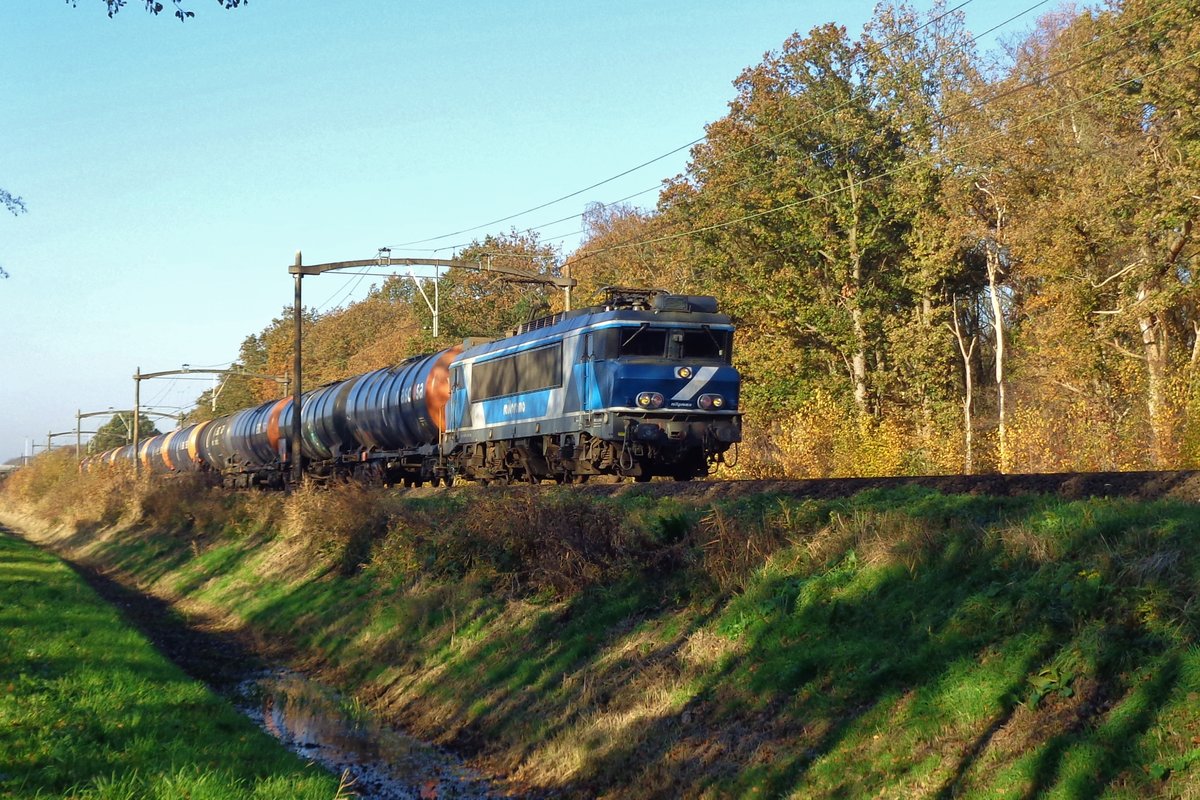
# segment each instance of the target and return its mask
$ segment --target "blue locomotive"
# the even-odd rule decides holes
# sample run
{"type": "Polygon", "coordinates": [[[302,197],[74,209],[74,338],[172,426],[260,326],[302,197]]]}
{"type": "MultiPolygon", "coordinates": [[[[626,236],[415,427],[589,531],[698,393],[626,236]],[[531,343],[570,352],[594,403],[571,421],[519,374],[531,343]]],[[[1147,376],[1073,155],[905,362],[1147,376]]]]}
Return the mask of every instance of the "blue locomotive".
{"type": "MultiPolygon", "coordinates": [[[[718,311],[715,297],[670,294],[664,291],[609,288],[602,305],[557,314],[523,324],[508,337],[492,341],[476,340],[305,392],[301,401],[301,447],[307,473],[315,477],[347,476],[387,484],[448,483],[456,476],[484,483],[556,481],[581,482],[600,474],[645,481],[659,474],[683,481],[706,475],[741,438],[740,375],[731,364],[734,324],[718,311]]],[[[283,486],[290,472],[288,435],[292,429],[292,398],[285,398],[147,439],[137,448],[119,448],[88,461],[137,457],[152,472],[212,470],[234,485],[283,486]]]]}
{"type": "Polygon", "coordinates": [[[466,349],[450,365],[451,388],[442,447],[461,475],[476,480],[586,480],[590,475],[609,474],[644,480],[660,474],[684,480],[704,475],[740,437],[739,374],[730,364],[734,329],[728,317],[718,314],[714,298],[628,290],[609,290],[603,306],[562,313],[523,325],[510,337],[466,349]]]}

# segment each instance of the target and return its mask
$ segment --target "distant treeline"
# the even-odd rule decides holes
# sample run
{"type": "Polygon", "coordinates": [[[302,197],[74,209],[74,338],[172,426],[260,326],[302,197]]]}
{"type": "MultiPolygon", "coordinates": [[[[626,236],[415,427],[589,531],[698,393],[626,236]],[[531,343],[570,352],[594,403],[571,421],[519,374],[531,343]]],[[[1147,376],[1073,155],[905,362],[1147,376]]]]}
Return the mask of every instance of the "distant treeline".
{"type": "MultiPolygon", "coordinates": [[[[795,36],[736,78],[737,96],[692,152],[686,172],[664,182],[653,212],[619,204],[588,206],[581,248],[566,256],[528,231],[486,237],[460,252],[459,258],[493,257],[530,270],[575,276],[584,301],[603,285],[646,285],[717,296],[741,326],[734,358],[744,374],[748,437],[740,469],[752,476],[1155,468],[1200,465],[1200,298],[1194,280],[1199,252],[1192,229],[1200,209],[1200,11],[1191,0],[1123,0],[1098,11],[1061,11],[1012,21],[1002,53],[989,52],[943,3],[922,14],[905,5],[881,7],[857,37],[832,23],[795,36]]],[[[440,341],[430,340],[428,310],[410,280],[390,279],[359,304],[308,314],[305,355],[307,386],[378,367],[471,335],[499,335],[515,323],[562,305],[556,289],[504,284],[495,275],[451,269],[441,281],[440,341]]],[[[282,375],[292,361],[289,311],[243,344],[240,361],[251,369],[282,375]]],[[[276,384],[233,380],[218,397],[218,413],[276,395],[276,384]]]]}

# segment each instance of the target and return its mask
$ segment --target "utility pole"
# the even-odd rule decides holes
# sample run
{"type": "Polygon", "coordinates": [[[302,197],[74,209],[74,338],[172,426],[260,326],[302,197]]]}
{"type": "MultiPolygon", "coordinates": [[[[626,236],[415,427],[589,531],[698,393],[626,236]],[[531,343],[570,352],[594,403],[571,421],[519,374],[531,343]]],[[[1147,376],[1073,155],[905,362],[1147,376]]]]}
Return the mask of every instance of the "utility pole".
{"type": "Polygon", "coordinates": [[[133,377],[135,384],[135,400],[133,414],[133,426],[135,474],[140,473],[140,460],[138,450],[140,443],[140,418],[141,414],[140,397],[140,382],[144,380],[172,375],[195,374],[237,375],[268,380],[287,386],[289,380],[288,376],[281,376],[269,375],[237,369],[214,370],[208,369],[193,369],[185,363],[181,369],[142,373],[139,366],[133,377]]]}
{"type": "Polygon", "coordinates": [[[140,461],[138,450],[140,441],[139,436],[140,432],[139,425],[141,413],[140,412],[140,383],[142,379],[140,366],[136,368],[134,376],[135,386],[135,400],[133,414],[133,458],[135,469],[135,477],[140,476],[140,461]]]}
{"type": "Polygon", "coordinates": [[[292,271],[294,275],[293,367],[294,379],[292,401],[292,430],[289,444],[293,485],[299,487],[303,473],[301,438],[302,426],[301,414],[302,382],[302,285],[303,271],[301,251],[297,250],[292,271]]]}

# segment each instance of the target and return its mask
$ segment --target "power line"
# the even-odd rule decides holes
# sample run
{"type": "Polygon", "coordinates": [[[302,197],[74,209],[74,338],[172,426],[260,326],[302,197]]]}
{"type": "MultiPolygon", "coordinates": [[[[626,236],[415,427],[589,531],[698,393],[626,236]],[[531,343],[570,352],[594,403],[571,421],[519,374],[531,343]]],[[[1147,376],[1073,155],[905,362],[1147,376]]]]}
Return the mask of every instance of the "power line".
{"type": "MultiPolygon", "coordinates": [[[[858,183],[859,186],[878,181],[935,160],[1002,136],[1007,136],[1034,123],[1071,110],[1098,97],[1126,87],[1179,64],[1200,56],[1200,48],[1187,55],[1140,75],[1122,80],[1102,90],[1093,93],[1071,103],[1025,120],[1008,129],[983,136],[948,150],[939,152],[864,179],[858,183]]],[[[614,245],[585,254],[580,260],[604,253],[633,247],[660,243],[729,227],[736,224],[798,207],[845,192],[846,188],[841,187],[792,202],[746,214],[734,219],[653,238],[614,245]]]]}
{"type": "MultiPolygon", "coordinates": [[[[496,225],[554,205],[619,179],[705,141],[707,134],[701,137],[596,183],[527,209],[484,223],[437,236],[390,245],[391,249],[402,249],[415,245],[438,241],[496,225]]],[[[929,20],[912,30],[894,37],[875,48],[875,52],[882,51],[904,39],[910,37],[970,4],[974,0],[964,0],[956,6],[929,20]]],[[[1021,16],[1030,10],[1051,1],[1041,0],[1037,4],[1013,19],[1021,16]]],[[[873,52],[869,50],[856,57],[851,64],[873,52]]],[[[651,190],[645,190],[637,194],[642,194],[651,190]]]]}
{"type": "MultiPolygon", "coordinates": [[[[933,115],[930,121],[942,124],[971,111],[978,111],[992,103],[1095,63],[1125,49],[1126,44],[1119,47],[1108,50],[1047,75],[1038,77],[978,100],[974,100],[954,112],[933,115]]],[[[1164,6],[1157,12],[1133,21],[1098,38],[1059,53],[1058,57],[1067,57],[1126,32],[1130,29],[1146,23],[1172,10],[1173,6],[1164,6]]],[[[802,123],[767,137],[764,141],[743,148],[713,161],[710,166],[714,166],[744,154],[760,144],[774,141],[808,123],[802,123]]],[[[864,141],[869,134],[862,134],[851,139],[843,141],[818,153],[808,153],[809,160],[815,160],[819,157],[827,158],[864,141]]],[[[755,175],[750,175],[729,185],[727,189],[735,189],[754,179],[755,175]]],[[[1052,62],[1055,58],[1049,57],[1033,64],[1033,68],[1041,68],[1052,62]]],[[[806,122],[818,121],[826,117],[824,113],[812,118],[806,122]]],[[[1018,17],[1011,17],[1005,24],[1018,17]]]]}
{"type": "MultiPolygon", "coordinates": [[[[792,126],[753,143],[713,161],[709,166],[714,166],[742,155],[750,151],[775,141],[790,133],[830,116],[848,105],[851,100],[846,100],[792,126]]],[[[848,67],[870,54],[882,52],[888,48],[932,25],[961,9],[973,0],[967,0],[959,5],[931,19],[910,31],[896,36],[883,43],[868,49],[847,63],[848,67]]],[[[1037,0],[1039,1],[979,34],[971,36],[963,46],[972,45],[1050,2],[1052,0],[1037,0]]],[[[599,209],[608,208],[648,193],[661,190],[663,181],[659,181],[656,185],[638,191],[614,201],[598,204],[599,209]]],[[[531,233],[556,224],[582,217],[587,210],[527,228],[521,233],[531,233]]],[[[586,228],[557,236],[552,239],[562,242],[586,232],[586,228]]],[[[471,243],[467,242],[433,249],[429,252],[463,247],[471,243]]],[[[418,244],[455,235],[450,234],[407,244],[418,244]]],[[[690,147],[707,140],[707,135],[684,146],[690,147]]],[[[502,221],[520,216],[528,212],[521,212],[502,221]]],[[[844,145],[848,146],[862,139],[860,137],[844,145]]],[[[610,180],[622,177],[634,170],[630,170],[610,180]]],[[[684,148],[680,147],[664,156],[673,154],[684,148]]],[[[554,204],[557,200],[538,207],[542,208],[554,204]]],[[[959,46],[955,51],[962,52],[964,48],[959,46]]],[[[588,189],[566,196],[571,197],[588,189]]],[[[469,228],[465,233],[479,228],[469,228]]],[[[610,181],[602,181],[598,186],[610,181]]]]}

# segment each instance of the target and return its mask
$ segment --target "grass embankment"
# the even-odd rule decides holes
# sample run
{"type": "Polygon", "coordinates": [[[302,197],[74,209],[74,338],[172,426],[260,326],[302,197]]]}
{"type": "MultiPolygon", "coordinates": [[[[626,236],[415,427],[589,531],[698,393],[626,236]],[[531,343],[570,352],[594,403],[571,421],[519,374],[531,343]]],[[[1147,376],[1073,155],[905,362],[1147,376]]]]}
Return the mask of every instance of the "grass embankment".
{"type": "Polygon", "coordinates": [[[347,488],[291,496],[213,493],[182,482],[137,484],[113,475],[58,482],[47,473],[13,477],[5,491],[6,503],[62,524],[54,538],[80,555],[119,568],[148,590],[230,614],[263,637],[282,642],[423,736],[452,744],[522,785],[583,796],[1012,797],[1200,797],[1200,508],[1186,503],[951,496],[916,488],[818,502],[771,494],[714,504],[627,493],[603,499],[559,489],[390,494],[347,488]]]}
{"type": "Polygon", "coordinates": [[[65,798],[119,800],[130,798],[279,798],[332,798],[338,781],[290,754],[228,704],[166,660],[61,562],[0,530],[0,798],[65,798]]]}

